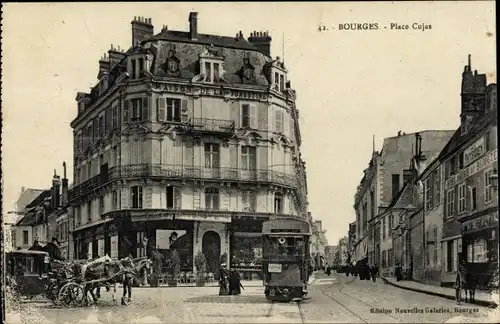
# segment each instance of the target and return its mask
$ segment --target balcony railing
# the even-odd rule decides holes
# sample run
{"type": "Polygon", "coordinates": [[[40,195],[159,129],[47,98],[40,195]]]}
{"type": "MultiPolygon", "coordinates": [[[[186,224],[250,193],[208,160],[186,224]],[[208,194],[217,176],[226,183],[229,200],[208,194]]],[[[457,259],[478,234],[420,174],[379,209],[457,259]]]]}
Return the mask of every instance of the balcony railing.
{"type": "Polygon", "coordinates": [[[125,178],[151,178],[174,179],[190,179],[232,181],[243,181],[263,183],[268,183],[295,188],[297,187],[297,182],[295,175],[287,174],[283,172],[272,170],[253,170],[233,168],[210,168],[179,165],[147,164],[137,164],[133,165],[116,166],[109,169],[109,173],[107,177],[99,175],[92,178],[72,188],[69,193],[69,199],[70,201],[110,181],[125,178]]]}
{"type": "Polygon", "coordinates": [[[227,120],[204,118],[191,118],[188,123],[190,127],[191,131],[203,132],[210,133],[233,133],[235,126],[235,122],[231,120],[227,120]]]}

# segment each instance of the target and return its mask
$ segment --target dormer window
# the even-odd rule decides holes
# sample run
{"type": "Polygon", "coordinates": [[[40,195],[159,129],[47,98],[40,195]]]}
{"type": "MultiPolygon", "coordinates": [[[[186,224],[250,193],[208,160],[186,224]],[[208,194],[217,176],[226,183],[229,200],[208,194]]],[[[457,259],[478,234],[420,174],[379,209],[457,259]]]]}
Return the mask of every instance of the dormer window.
{"type": "Polygon", "coordinates": [[[283,63],[281,62],[279,57],[278,56],[275,60],[270,63],[271,69],[270,67],[271,72],[268,76],[268,80],[271,82],[272,86],[272,90],[274,90],[283,93],[287,87],[286,82],[286,75],[287,71],[285,68],[283,63]]]}
{"type": "Polygon", "coordinates": [[[136,57],[130,59],[129,70],[129,72],[131,79],[138,79],[142,77],[142,73],[145,69],[145,61],[143,57],[136,57]]]}
{"type": "Polygon", "coordinates": [[[206,49],[200,56],[200,72],[204,77],[203,81],[208,83],[219,82],[223,74],[223,65],[224,59],[217,51],[210,49],[206,49]]]}

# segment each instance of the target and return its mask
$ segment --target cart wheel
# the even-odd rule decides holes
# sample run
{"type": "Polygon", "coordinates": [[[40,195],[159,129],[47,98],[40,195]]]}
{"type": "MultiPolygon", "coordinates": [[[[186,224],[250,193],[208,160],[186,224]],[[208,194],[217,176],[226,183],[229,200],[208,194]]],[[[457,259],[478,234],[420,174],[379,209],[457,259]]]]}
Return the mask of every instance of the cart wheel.
{"type": "Polygon", "coordinates": [[[57,300],[62,305],[66,307],[77,307],[82,305],[85,299],[84,290],[82,286],[75,283],[71,282],[64,285],[59,292],[57,300]]]}

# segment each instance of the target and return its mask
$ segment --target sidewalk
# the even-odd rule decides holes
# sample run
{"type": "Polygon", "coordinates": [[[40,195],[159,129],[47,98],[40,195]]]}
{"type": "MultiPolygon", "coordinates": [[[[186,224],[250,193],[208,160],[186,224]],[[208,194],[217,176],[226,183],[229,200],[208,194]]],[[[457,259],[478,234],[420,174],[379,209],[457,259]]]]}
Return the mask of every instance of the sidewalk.
{"type": "MultiPolygon", "coordinates": [[[[445,298],[455,300],[455,290],[452,288],[441,287],[427,284],[420,283],[415,281],[401,281],[397,282],[395,278],[387,277],[380,277],[385,283],[399,288],[413,291],[445,298]]],[[[488,307],[497,307],[498,303],[493,300],[491,293],[484,291],[476,290],[475,297],[475,304],[488,307]]]]}

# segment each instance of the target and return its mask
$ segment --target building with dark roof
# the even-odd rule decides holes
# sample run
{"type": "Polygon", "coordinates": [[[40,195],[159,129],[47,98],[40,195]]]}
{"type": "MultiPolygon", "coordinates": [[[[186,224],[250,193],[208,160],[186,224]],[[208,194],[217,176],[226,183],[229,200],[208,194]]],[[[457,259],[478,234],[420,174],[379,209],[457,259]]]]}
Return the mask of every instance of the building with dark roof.
{"type": "Polygon", "coordinates": [[[227,253],[232,261],[242,267],[255,264],[260,246],[260,230],[262,221],[276,214],[307,218],[307,190],[305,165],[300,152],[301,138],[294,92],[287,77],[288,69],[279,57],[273,59],[270,52],[271,38],[267,32],[253,32],[246,39],[240,31],[233,37],[202,34],[198,29],[198,13],[189,14],[189,31],[173,31],[165,27],[156,35],[150,18],[135,17],[132,23],[132,44],[127,51],[113,45],[99,62],[98,83],[90,92],[77,94],[78,114],[71,124],[74,131],[74,186],[70,192],[70,199],[75,211],[73,238],[76,258],[105,253],[113,257],[146,255],[153,249],[170,250],[169,236],[174,232],[178,235],[177,249],[181,256],[183,269],[192,271],[194,255],[202,251],[207,255],[209,271],[215,272],[221,254],[227,253]]]}
{"type": "Polygon", "coordinates": [[[471,59],[469,54],[469,61],[462,74],[460,126],[437,157],[422,173],[420,179],[424,187],[424,199],[423,208],[425,227],[425,267],[435,275],[428,275],[437,285],[452,285],[455,280],[455,273],[461,260],[467,262],[469,269],[476,277],[479,285],[486,286],[491,280],[494,269],[498,269],[498,235],[496,231],[498,224],[498,198],[496,181],[498,173],[497,130],[497,93],[496,84],[486,84],[486,75],[472,71],[471,59]]]}

